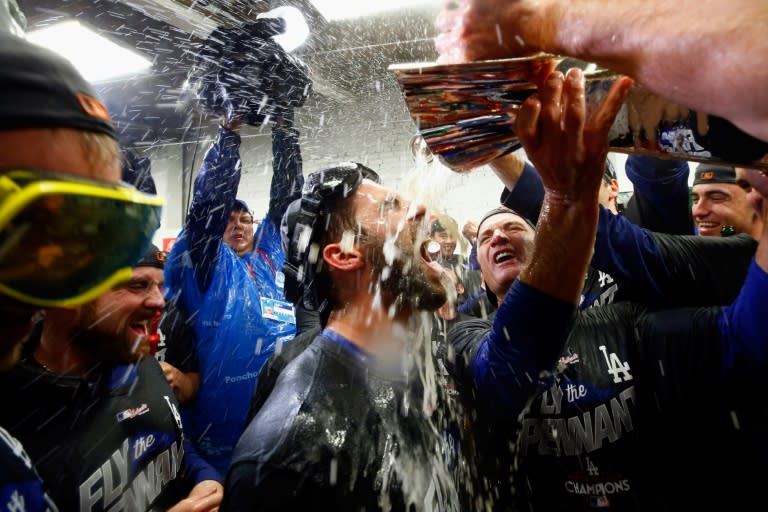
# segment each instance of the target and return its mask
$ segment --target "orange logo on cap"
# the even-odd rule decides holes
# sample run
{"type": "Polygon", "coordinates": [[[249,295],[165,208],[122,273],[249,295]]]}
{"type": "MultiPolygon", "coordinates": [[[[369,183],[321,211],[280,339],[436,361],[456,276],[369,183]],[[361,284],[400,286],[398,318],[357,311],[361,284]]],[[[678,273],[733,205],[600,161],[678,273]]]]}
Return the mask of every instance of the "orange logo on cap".
{"type": "Polygon", "coordinates": [[[102,102],[91,96],[81,93],[77,93],[76,97],[81,107],[86,114],[104,121],[111,122],[111,117],[107,110],[106,106],[102,102]]]}
{"type": "Polygon", "coordinates": [[[700,174],[700,179],[705,180],[710,180],[714,178],[714,172],[712,171],[705,171],[700,174]]]}

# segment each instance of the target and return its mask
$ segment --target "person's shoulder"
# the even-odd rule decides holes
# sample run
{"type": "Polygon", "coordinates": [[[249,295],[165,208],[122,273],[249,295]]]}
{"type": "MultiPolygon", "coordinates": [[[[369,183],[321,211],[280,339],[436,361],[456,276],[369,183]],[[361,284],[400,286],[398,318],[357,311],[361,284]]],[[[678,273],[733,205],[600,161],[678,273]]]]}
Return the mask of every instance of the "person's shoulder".
{"type": "Polygon", "coordinates": [[[454,323],[449,331],[449,337],[460,338],[470,335],[474,335],[480,332],[487,331],[492,327],[493,319],[493,314],[492,314],[485,318],[480,318],[465,314],[461,314],[460,319],[454,323]]]}
{"type": "Polygon", "coordinates": [[[280,460],[286,453],[297,453],[304,448],[295,440],[307,438],[303,430],[316,428],[312,422],[299,421],[299,416],[317,377],[318,353],[310,351],[311,345],[288,362],[280,372],[275,383],[263,405],[257,411],[247,426],[239,442],[232,462],[258,461],[263,462],[266,458],[280,460]]]}

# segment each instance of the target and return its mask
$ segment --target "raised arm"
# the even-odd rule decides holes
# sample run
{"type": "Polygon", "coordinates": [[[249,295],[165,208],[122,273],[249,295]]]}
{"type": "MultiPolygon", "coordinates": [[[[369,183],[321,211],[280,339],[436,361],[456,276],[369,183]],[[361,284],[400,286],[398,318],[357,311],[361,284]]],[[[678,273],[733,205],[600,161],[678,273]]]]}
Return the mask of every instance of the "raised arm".
{"type": "Polygon", "coordinates": [[[540,98],[527,99],[518,117],[516,128],[527,154],[539,170],[545,189],[545,197],[537,227],[533,249],[527,257],[527,263],[499,306],[490,332],[473,355],[472,372],[478,395],[499,403],[504,414],[517,414],[534,391],[541,373],[552,370],[568,335],[581,292],[594,241],[598,209],[598,191],[607,151],[607,132],[632,82],[628,79],[618,80],[599,109],[587,121],[584,97],[584,80],[580,70],[571,70],[565,80],[561,73],[554,73],[540,89],[540,98]]]}
{"type": "Polygon", "coordinates": [[[511,57],[541,51],[578,58],[633,77],[652,91],[669,100],[699,111],[724,117],[745,131],[768,142],[768,90],[760,85],[768,81],[768,68],[762,64],[762,56],[768,55],[768,41],[762,28],[768,23],[768,3],[752,0],[682,0],[675,2],[632,0],[609,2],[601,0],[466,0],[448,3],[437,21],[442,33],[436,45],[443,61],[461,61],[511,57]]]}
{"type": "Polygon", "coordinates": [[[299,132],[293,126],[293,113],[276,121],[272,128],[273,173],[270,190],[269,217],[278,229],[283,215],[289,204],[300,197],[304,182],[302,157],[299,142],[299,132]]]}
{"type": "Polygon", "coordinates": [[[536,169],[513,153],[511,153],[492,161],[489,165],[505,186],[501,196],[501,203],[514,210],[534,224],[537,222],[544,199],[544,188],[536,169]]]}
{"type": "Polygon", "coordinates": [[[654,233],[639,227],[622,217],[601,208],[592,266],[609,274],[620,282],[621,298],[661,307],[724,305],[730,303],[738,293],[755,250],[756,242],[746,234],[727,238],[673,235],[654,233]]]}
{"type": "Polygon", "coordinates": [[[201,169],[195,181],[193,198],[185,225],[183,235],[186,239],[195,278],[201,291],[206,290],[210,283],[225,229],[236,198],[241,174],[241,165],[239,150],[241,140],[239,134],[227,128],[221,127],[206,154],[201,169]]]}

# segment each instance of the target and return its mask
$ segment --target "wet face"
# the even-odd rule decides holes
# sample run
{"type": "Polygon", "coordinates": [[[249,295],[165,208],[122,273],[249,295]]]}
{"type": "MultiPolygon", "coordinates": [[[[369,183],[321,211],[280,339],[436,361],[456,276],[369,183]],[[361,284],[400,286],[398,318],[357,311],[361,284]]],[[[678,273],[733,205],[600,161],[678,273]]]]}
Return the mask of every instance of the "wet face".
{"type": "MultiPolygon", "coordinates": [[[[119,181],[121,173],[120,161],[115,147],[114,158],[96,159],[89,155],[81,132],[76,129],[51,129],[0,130],[0,169],[21,168],[30,168],[54,171],[114,183],[119,181]]],[[[30,326],[31,319],[40,308],[2,296],[0,302],[0,369],[12,366],[18,358],[21,345],[30,326]]]]}
{"type": "Polygon", "coordinates": [[[363,236],[361,243],[375,279],[379,283],[383,298],[389,303],[401,303],[403,310],[435,310],[446,302],[446,291],[440,280],[443,271],[439,264],[430,260],[426,250],[427,240],[423,206],[405,200],[393,191],[366,180],[358,189],[353,199],[356,216],[362,226],[363,236]]]}
{"type": "Polygon", "coordinates": [[[725,226],[733,226],[736,234],[741,233],[752,234],[757,218],[755,211],[748,203],[746,192],[738,184],[722,183],[714,183],[712,184],[696,184],[692,190],[692,213],[700,235],[705,236],[721,236],[721,229],[725,226]]]}
{"type": "Polygon", "coordinates": [[[498,296],[504,296],[527,262],[533,244],[534,230],[520,217],[512,213],[501,213],[487,218],[479,227],[477,244],[477,258],[488,289],[498,296]]]}
{"type": "Polygon", "coordinates": [[[448,258],[454,254],[457,244],[456,238],[453,235],[449,230],[444,230],[440,231],[436,231],[431,238],[440,245],[440,253],[443,258],[448,258]]]}
{"type": "Polygon", "coordinates": [[[133,271],[131,280],[103,295],[93,302],[80,308],[80,315],[73,338],[75,343],[97,361],[113,364],[131,364],[150,354],[149,335],[150,323],[157,312],[161,311],[165,304],[162,291],[163,281],[163,270],[155,267],[135,267],[133,271]]]}
{"type": "Polygon", "coordinates": [[[254,233],[253,218],[251,214],[244,210],[233,210],[224,233],[223,240],[237,255],[242,257],[252,250],[253,246],[254,233]]]}

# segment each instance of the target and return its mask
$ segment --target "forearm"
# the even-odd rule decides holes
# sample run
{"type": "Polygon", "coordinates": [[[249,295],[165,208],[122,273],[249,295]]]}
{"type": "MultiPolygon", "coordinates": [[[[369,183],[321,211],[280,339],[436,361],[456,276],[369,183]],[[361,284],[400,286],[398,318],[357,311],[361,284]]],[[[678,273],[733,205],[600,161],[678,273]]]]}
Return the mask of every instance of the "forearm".
{"type": "Polygon", "coordinates": [[[502,181],[506,187],[501,196],[501,200],[502,204],[512,209],[527,219],[534,224],[538,221],[544,197],[544,188],[541,179],[536,170],[532,165],[525,163],[516,177],[514,181],[508,179],[509,175],[506,175],[502,181]]]}
{"type": "Polygon", "coordinates": [[[601,208],[592,263],[593,267],[609,274],[620,282],[623,298],[660,307],[672,307],[718,305],[729,304],[736,298],[755,250],[755,241],[745,235],[725,238],[672,235],[651,232],[601,208]]]}
{"type": "Polygon", "coordinates": [[[196,278],[202,290],[207,287],[211,267],[215,264],[220,244],[237,194],[241,173],[241,165],[239,157],[240,138],[238,134],[225,128],[220,128],[216,138],[207,152],[199,174],[195,181],[193,199],[185,225],[185,236],[187,237],[196,278]]]}
{"type": "Polygon", "coordinates": [[[278,226],[289,204],[300,197],[304,181],[303,174],[303,165],[299,142],[299,132],[292,125],[291,121],[283,121],[280,125],[275,124],[272,129],[273,174],[270,191],[269,216],[278,226]]]}
{"type": "Polygon", "coordinates": [[[581,198],[575,201],[547,191],[537,227],[536,242],[528,263],[520,275],[520,279],[527,284],[543,292],[573,304],[578,304],[587,268],[592,255],[598,215],[597,198],[581,198]]]}
{"type": "Polygon", "coordinates": [[[756,256],[756,260],[749,270],[747,278],[741,292],[732,305],[723,309],[718,319],[718,325],[722,334],[723,364],[724,371],[735,370],[740,377],[751,371],[757,376],[764,376],[768,360],[768,331],[765,320],[768,316],[768,265],[761,265],[757,260],[767,254],[756,256]]]}
{"type": "Polygon", "coordinates": [[[689,235],[694,233],[689,202],[689,190],[688,186],[689,166],[688,161],[668,160],[632,155],[627,158],[626,167],[626,175],[632,183],[634,191],[631,201],[635,204],[624,212],[624,216],[637,225],[654,231],[673,234],[689,235]]]}
{"type": "Polygon", "coordinates": [[[198,454],[195,446],[191,440],[184,438],[184,454],[182,462],[184,471],[184,477],[193,487],[199,483],[206,480],[214,480],[223,484],[223,478],[215,469],[198,454]]]}
{"type": "Polygon", "coordinates": [[[522,37],[527,44],[552,53],[576,57],[633,77],[654,92],[669,100],[699,111],[728,118],[742,129],[762,139],[768,138],[768,90],[757,85],[768,79],[768,71],[755,57],[768,54],[768,40],[764,36],[762,27],[768,23],[768,5],[750,0],[684,0],[671,3],[653,2],[652,6],[641,0],[626,0],[619,2],[606,2],[599,0],[581,0],[566,2],[559,0],[545,0],[542,8],[535,11],[530,27],[522,37]],[[727,100],[737,97],[738,101],[727,100]]]}
{"type": "Polygon", "coordinates": [[[666,283],[670,282],[670,272],[665,263],[663,255],[652,233],[630,222],[622,216],[616,215],[604,208],[600,208],[597,232],[591,264],[595,268],[607,273],[622,283],[622,287],[631,287],[635,293],[634,299],[656,304],[665,298],[666,283]]]}
{"type": "Polygon", "coordinates": [[[477,391],[476,395],[488,406],[488,412],[496,416],[516,417],[538,386],[543,373],[554,369],[571,325],[576,309],[573,305],[541,292],[519,281],[515,281],[496,313],[492,327],[473,357],[471,367],[472,377],[477,391]]]}

